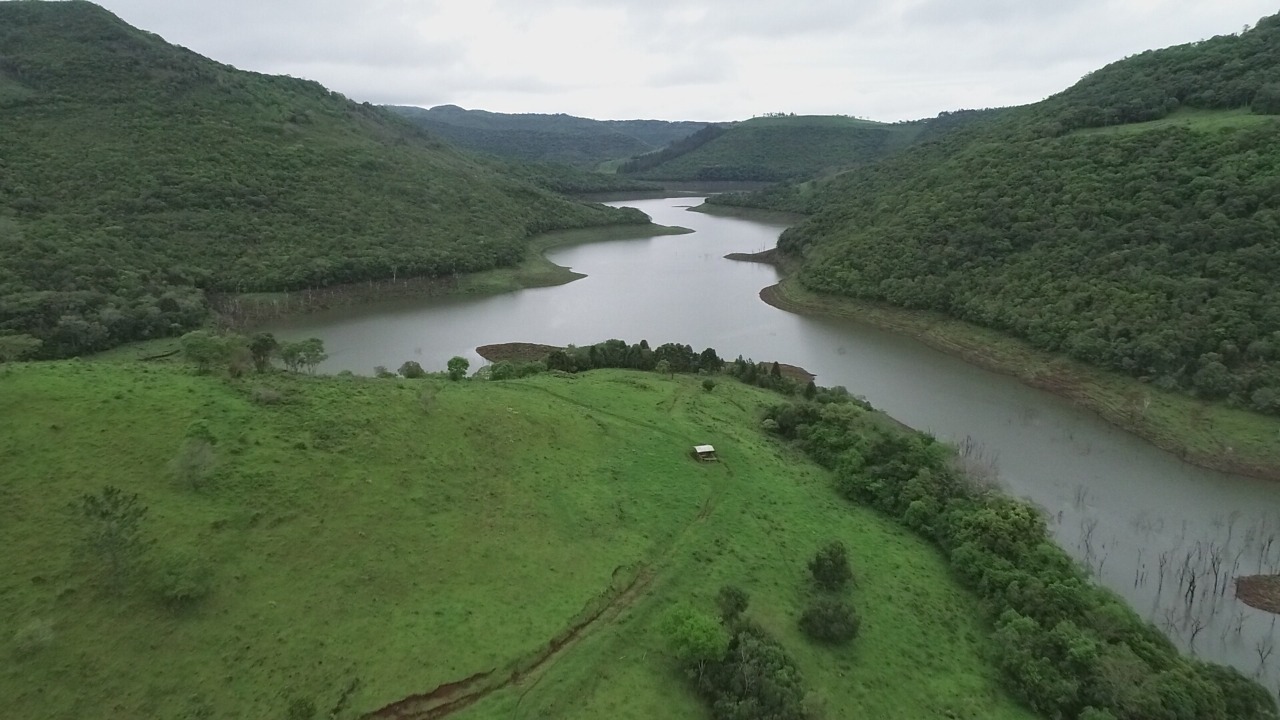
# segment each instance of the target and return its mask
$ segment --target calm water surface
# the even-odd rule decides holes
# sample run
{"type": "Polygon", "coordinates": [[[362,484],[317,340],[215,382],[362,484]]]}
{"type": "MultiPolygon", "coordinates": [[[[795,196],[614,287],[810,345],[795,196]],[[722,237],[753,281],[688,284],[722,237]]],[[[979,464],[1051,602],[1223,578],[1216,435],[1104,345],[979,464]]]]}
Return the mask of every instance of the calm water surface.
{"type": "Polygon", "coordinates": [[[480,344],[519,341],[553,344],[587,344],[614,337],[654,344],[671,341],[716,348],[722,356],[786,361],[817,373],[820,385],[843,385],[905,423],[968,447],[979,460],[997,469],[1003,489],[1045,508],[1059,542],[1149,619],[1198,656],[1234,665],[1280,693],[1280,659],[1260,661],[1277,637],[1276,618],[1235,601],[1231,577],[1280,569],[1280,485],[1198,469],[1187,465],[1055,397],[938,352],[914,341],[850,321],[797,316],[760,302],[758,290],[779,280],[773,267],[722,259],[726,253],[760,251],[774,246],[783,225],[689,212],[700,197],[614,202],[640,208],[661,224],[692,227],[694,234],[584,245],[550,251],[548,258],[589,276],[567,285],[482,298],[435,298],[342,309],[282,320],[266,328],[283,338],[322,337],[330,356],[322,371],[369,373],[379,364],[394,370],[408,359],[439,371],[454,354],[472,358],[474,368],[483,362],[473,351],[480,344]]]}

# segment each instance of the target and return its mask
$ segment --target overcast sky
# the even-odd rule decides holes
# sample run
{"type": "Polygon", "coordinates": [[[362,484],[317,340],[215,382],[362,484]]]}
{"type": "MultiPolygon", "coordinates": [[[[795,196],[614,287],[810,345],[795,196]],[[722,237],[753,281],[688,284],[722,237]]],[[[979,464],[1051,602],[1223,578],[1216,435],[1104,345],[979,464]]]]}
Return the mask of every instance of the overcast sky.
{"type": "Polygon", "coordinates": [[[942,110],[1030,103],[1070,86],[1089,70],[1141,51],[1235,32],[1277,10],[1273,0],[198,0],[104,0],[100,3],[128,22],[209,57],[244,69],[313,79],[360,102],[430,106],[447,103],[502,112],[560,112],[603,119],[732,120],[769,112],[852,115],[887,121],[934,116],[942,110]]]}

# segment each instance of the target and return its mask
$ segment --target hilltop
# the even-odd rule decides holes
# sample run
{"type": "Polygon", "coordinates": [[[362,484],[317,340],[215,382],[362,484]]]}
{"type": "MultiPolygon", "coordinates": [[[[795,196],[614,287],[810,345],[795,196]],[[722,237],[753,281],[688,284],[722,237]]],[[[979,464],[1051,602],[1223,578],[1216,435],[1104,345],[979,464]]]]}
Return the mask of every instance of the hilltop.
{"type": "Polygon", "coordinates": [[[563,114],[507,114],[443,105],[427,109],[411,106],[389,106],[390,110],[458,146],[479,152],[531,162],[555,162],[590,168],[608,161],[654,151],[691,134],[704,127],[706,123],[687,121],[631,120],[596,120],[563,114]]]}
{"type": "Polygon", "coordinates": [[[262,717],[423,720],[442,717],[697,718],[735,706],[741,718],[897,717],[1275,720],[1275,699],[1237,671],[1189,659],[1054,545],[1043,515],[989,487],[990,467],[880,414],[841,388],[803,387],[767,363],[723,362],[712,349],[609,342],[551,351],[545,363],[497,362],[468,379],[462,358],[439,375],[407,362],[398,377],[320,377],[274,370],[268,353],[255,373],[233,354],[208,355],[213,337],[201,331],[183,342],[205,373],[177,363],[61,361],[0,367],[0,456],[7,460],[0,515],[0,611],[11,621],[0,685],[10,712],[23,717],[262,717]],[[700,462],[691,450],[713,444],[717,462],[700,462]]]}
{"type": "Polygon", "coordinates": [[[1058,353],[1166,388],[1264,413],[1280,413],[1280,193],[1280,15],[1246,32],[1139,55],[1102,68],[1069,89],[1038,104],[989,113],[942,137],[823,182],[778,188],[755,197],[738,196],[721,200],[809,212],[811,218],[783,235],[778,248],[801,266],[795,280],[807,290],[937,312],[1023,339],[1040,350],[1058,353]]]}
{"type": "Polygon", "coordinates": [[[26,717],[282,717],[299,700],[348,720],[442,688],[405,706],[425,708],[473,693],[482,695],[457,717],[511,717],[512,711],[565,718],[702,718],[706,713],[670,656],[661,629],[671,607],[688,602],[708,607],[721,584],[738,583],[751,594],[749,616],[776,635],[833,715],[1030,719],[997,684],[993,642],[976,598],[957,586],[938,551],[889,519],[837,500],[827,473],[761,433],[758,413],[780,397],[727,379],[708,392],[698,377],[615,370],[494,382],[252,375],[233,382],[171,365],[72,361],[18,365],[0,373],[0,456],[7,459],[0,515],[0,614],[9,619],[0,684],[10,714],[26,717]],[[152,561],[187,584],[132,582],[114,595],[100,572],[75,552],[80,531],[69,504],[108,485],[140,496],[152,561]],[[830,648],[806,641],[794,622],[807,598],[804,564],[820,544],[835,537],[847,543],[858,577],[856,600],[864,627],[854,647],[830,648]],[[197,488],[183,482],[173,468],[192,437],[212,438],[210,472],[197,488]],[[688,456],[691,445],[714,442],[721,462],[701,465],[688,456]],[[526,668],[529,680],[502,685],[512,666],[526,668]],[[550,640],[554,655],[535,666],[550,640]]]}
{"type": "Polygon", "coordinates": [[[618,166],[618,172],[646,179],[718,181],[778,181],[805,178],[872,163],[895,152],[911,143],[927,123],[886,124],[842,116],[766,116],[722,126],[716,125],[658,152],[634,158],[618,166]]]}
{"type": "Polygon", "coordinates": [[[558,228],[648,221],[641,214],[572,201],[530,183],[552,184],[547,173],[529,171],[528,182],[509,177],[504,169],[455,150],[386,110],[349,100],[311,81],[240,71],[169,44],[88,2],[0,2],[0,248],[0,334],[28,334],[44,340],[43,357],[74,355],[190,328],[207,316],[205,293],[287,290],[390,277],[450,275],[515,264],[524,256],[530,235],[558,228]]]}

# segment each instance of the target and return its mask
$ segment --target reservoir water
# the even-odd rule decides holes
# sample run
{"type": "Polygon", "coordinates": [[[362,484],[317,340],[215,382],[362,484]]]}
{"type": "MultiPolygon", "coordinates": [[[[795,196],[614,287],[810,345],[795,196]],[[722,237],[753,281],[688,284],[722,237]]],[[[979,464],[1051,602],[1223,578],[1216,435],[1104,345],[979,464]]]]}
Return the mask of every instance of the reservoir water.
{"type": "Polygon", "coordinates": [[[379,365],[394,369],[408,359],[439,371],[454,354],[472,358],[473,369],[481,363],[473,348],[483,344],[518,341],[559,345],[592,343],[612,338],[656,344],[673,341],[717,349],[722,356],[785,361],[816,373],[821,385],[843,385],[903,422],[965,446],[996,470],[1003,489],[1043,507],[1059,543],[1185,649],[1205,659],[1231,664],[1280,693],[1280,658],[1269,657],[1277,638],[1277,616],[1249,608],[1234,598],[1234,576],[1280,570],[1280,485],[1194,468],[1056,397],[933,350],[916,341],[850,321],[798,316],[760,302],[758,290],[779,280],[773,267],[724,259],[726,253],[759,251],[773,247],[784,225],[687,211],[701,198],[668,198],[610,203],[641,208],[660,224],[690,227],[695,233],[574,246],[548,252],[550,260],[588,275],[567,285],[486,297],[423,298],[333,310],[279,320],[264,328],[285,339],[322,337],[330,357],[321,371],[369,374],[379,365]]]}

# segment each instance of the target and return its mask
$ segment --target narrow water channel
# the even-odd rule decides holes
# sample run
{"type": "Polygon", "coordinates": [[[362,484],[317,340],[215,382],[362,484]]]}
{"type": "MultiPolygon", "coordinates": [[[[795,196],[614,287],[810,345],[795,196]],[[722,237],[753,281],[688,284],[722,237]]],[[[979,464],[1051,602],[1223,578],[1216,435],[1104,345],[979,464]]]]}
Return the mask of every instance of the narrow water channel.
{"type": "Polygon", "coordinates": [[[322,371],[370,374],[378,364],[393,369],[412,359],[429,369],[442,369],[449,357],[463,354],[479,364],[475,346],[512,341],[584,345],[613,337],[656,344],[673,341],[717,349],[722,356],[778,360],[806,367],[825,385],[843,385],[906,424],[966,446],[975,457],[996,469],[1003,489],[1043,507],[1058,540],[1105,584],[1128,599],[1137,610],[1198,657],[1232,664],[1280,694],[1280,658],[1265,659],[1279,636],[1276,616],[1249,608],[1234,598],[1234,576],[1280,570],[1280,485],[1192,467],[1056,397],[930,349],[918,342],[851,321],[797,316],[760,302],[757,292],[779,278],[772,267],[723,259],[724,254],[772,248],[783,225],[689,212],[702,198],[670,198],[610,203],[641,208],[658,223],[692,228],[693,234],[582,245],[549,252],[550,260],[588,275],[567,285],[481,298],[428,298],[345,308],[281,320],[265,328],[284,338],[322,337],[330,356],[322,371]]]}

